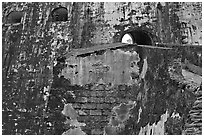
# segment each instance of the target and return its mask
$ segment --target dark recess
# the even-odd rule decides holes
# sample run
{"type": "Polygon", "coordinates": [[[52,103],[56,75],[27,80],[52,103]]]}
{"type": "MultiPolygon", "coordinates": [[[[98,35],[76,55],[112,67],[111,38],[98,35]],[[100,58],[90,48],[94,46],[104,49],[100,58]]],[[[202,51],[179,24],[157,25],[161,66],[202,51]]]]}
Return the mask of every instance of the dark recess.
{"type": "MultiPolygon", "coordinates": [[[[130,30],[132,31],[127,31],[123,36],[126,34],[132,35],[131,36],[133,40],[133,43],[135,43],[139,45],[152,45],[153,42],[151,37],[150,37],[148,33],[142,30],[130,30]]],[[[145,48],[140,47],[136,47],[136,49],[139,54],[140,60],[141,58],[140,62],[138,62],[139,67],[142,68],[143,64],[143,59],[147,57],[147,52],[145,48]]],[[[121,41],[122,39],[124,37],[121,37],[121,41]]]]}
{"type": "Polygon", "coordinates": [[[7,16],[7,23],[15,24],[16,23],[21,23],[22,18],[23,16],[23,12],[19,11],[14,11],[10,12],[7,16]]]}
{"type": "Polygon", "coordinates": [[[63,7],[59,7],[55,8],[51,13],[52,19],[53,22],[58,21],[67,21],[68,19],[68,13],[67,8],[63,7]]]}

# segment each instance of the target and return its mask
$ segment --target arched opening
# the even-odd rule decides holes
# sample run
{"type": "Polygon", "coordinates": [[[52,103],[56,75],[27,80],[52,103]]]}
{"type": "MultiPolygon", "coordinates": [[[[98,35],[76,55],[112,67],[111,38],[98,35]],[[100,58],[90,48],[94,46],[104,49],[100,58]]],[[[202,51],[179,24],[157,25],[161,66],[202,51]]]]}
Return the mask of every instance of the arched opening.
{"type": "Polygon", "coordinates": [[[152,40],[148,33],[142,30],[135,30],[133,31],[129,31],[125,33],[122,37],[121,42],[124,43],[132,44],[135,43],[139,45],[152,45],[152,40]]]}
{"type": "Polygon", "coordinates": [[[134,40],[133,42],[133,38],[131,34],[127,33],[122,37],[122,41],[121,39],[122,43],[133,44],[134,40]]]}
{"type": "MultiPolygon", "coordinates": [[[[133,43],[140,45],[153,45],[153,41],[149,34],[145,31],[141,30],[134,30],[132,31],[128,31],[122,36],[121,41],[122,43],[135,44],[133,43]]],[[[146,49],[140,46],[137,46],[136,49],[139,54],[140,60],[137,65],[142,69],[140,69],[140,73],[142,72],[143,68],[146,68],[143,66],[147,63],[145,63],[147,60],[147,55],[148,57],[147,53],[148,54],[146,49]]]]}
{"type": "Polygon", "coordinates": [[[58,21],[67,21],[68,19],[68,13],[67,8],[63,7],[57,7],[59,8],[55,8],[51,13],[52,19],[53,22],[58,21]]]}
{"type": "Polygon", "coordinates": [[[7,16],[7,23],[15,24],[16,23],[21,23],[21,21],[23,17],[23,12],[19,11],[14,11],[10,12],[7,16]]]}

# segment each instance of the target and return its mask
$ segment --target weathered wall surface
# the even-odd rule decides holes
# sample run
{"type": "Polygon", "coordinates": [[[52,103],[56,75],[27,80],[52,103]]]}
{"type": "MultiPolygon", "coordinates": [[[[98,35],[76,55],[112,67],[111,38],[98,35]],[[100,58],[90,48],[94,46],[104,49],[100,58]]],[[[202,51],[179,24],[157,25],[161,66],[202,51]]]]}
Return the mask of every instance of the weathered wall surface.
{"type": "MultiPolygon", "coordinates": [[[[85,94],[90,92],[90,96],[85,101],[74,105],[77,110],[84,107],[83,111],[89,116],[81,117],[81,120],[92,119],[85,128],[86,132],[92,135],[89,126],[98,125],[102,127],[107,126],[107,119],[110,118],[110,113],[113,107],[123,103],[120,99],[126,98],[117,94],[125,93],[123,92],[104,90],[100,92],[93,90],[88,91],[81,87],[66,86],[71,84],[67,76],[61,77],[57,76],[65,69],[64,59],[57,58],[63,56],[73,48],[81,48],[93,46],[97,44],[120,42],[123,34],[127,31],[136,29],[140,29],[149,33],[153,40],[153,44],[158,41],[160,42],[194,44],[201,44],[201,38],[202,34],[201,29],[201,3],[151,3],[147,2],[141,3],[95,3],[91,2],[87,3],[77,3],[3,3],[2,6],[2,38],[3,92],[2,96],[3,108],[3,134],[61,134],[66,128],[62,126],[62,122],[65,118],[59,114],[63,108],[62,98],[67,98],[69,102],[78,102],[74,99],[69,100],[70,96],[66,91],[74,91],[78,98],[82,97],[86,98],[85,94]],[[59,5],[66,7],[68,12],[68,20],[65,22],[52,22],[51,11],[59,5]],[[23,11],[23,17],[21,23],[15,24],[8,24],[7,19],[7,15],[12,11],[23,11]],[[49,91],[52,95],[54,100],[52,104],[50,109],[44,97],[49,91]],[[56,124],[48,126],[49,117],[54,121],[62,121],[56,124]],[[88,108],[90,102],[92,97],[96,101],[91,102],[96,105],[97,106],[88,108]],[[105,96],[112,98],[112,102],[104,99],[105,96]],[[100,125],[95,121],[100,122],[104,120],[104,124],[100,125]],[[107,103],[109,107],[105,113],[107,103]],[[48,110],[49,114],[44,113],[48,110]],[[99,95],[104,92],[105,95],[99,95]],[[62,119],[54,119],[57,117],[62,119]],[[97,116],[92,117],[92,114],[97,116]],[[97,120],[97,117],[102,120],[97,120]]],[[[161,98],[168,98],[171,94],[174,101],[174,93],[179,101],[176,90],[171,92],[164,88],[169,81],[171,81],[167,73],[168,65],[173,58],[179,57],[170,52],[164,52],[151,50],[147,52],[148,58],[148,70],[145,79],[139,87],[139,89],[133,86],[131,90],[137,89],[138,91],[131,93],[132,101],[139,101],[134,109],[129,110],[138,113],[140,106],[142,110],[141,114],[143,123],[139,123],[138,127],[146,126],[148,122],[153,123],[158,120],[153,120],[152,116],[159,117],[166,112],[166,109],[171,107],[163,106],[161,112],[154,110],[150,111],[149,108],[159,108],[160,105],[167,101],[164,99],[158,103],[161,98]],[[152,114],[146,122],[144,117],[151,112],[152,114]],[[172,58],[166,58],[165,54],[170,54],[172,58]],[[150,107],[147,104],[157,105],[150,107]],[[154,113],[159,112],[159,114],[154,113]]],[[[125,128],[124,133],[121,130],[120,134],[139,134],[139,129],[133,131],[137,124],[131,123],[131,119],[125,128]]],[[[194,64],[201,66],[201,62],[195,62],[194,64]]],[[[137,114],[132,117],[138,119],[137,114]]],[[[178,102],[172,106],[177,107],[178,102]]],[[[125,92],[129,91],[125,88],[125,92]]],[[[196,60],[198,55],[195,55],[196,60]]],[[[184,112],[179,113],[184,115],[184,112]]]]}
{"type": "Polygon", "coordinates": [[[139,70],[140,72],[138,65],[137,65],[140,60],[139,55],[136,51],[124,51],[119,49],[117,50],[109,50],[105,51],[102,55],[93,54],[89,56],[85,57],[77,57],[79,58],[71,57],[66,60],[66,62],[68,67],[62,70],[62,74],[66,79],[70,79],[71,80],[71,84],[75,85],[80,85],[82,86],[88,84],[95,84],[99,82],[105,84],[112,86],[115,85],[125,84],[130,85],[131,83],[131,75],[135,75],[135,77],[139,77],[139,70]]]}

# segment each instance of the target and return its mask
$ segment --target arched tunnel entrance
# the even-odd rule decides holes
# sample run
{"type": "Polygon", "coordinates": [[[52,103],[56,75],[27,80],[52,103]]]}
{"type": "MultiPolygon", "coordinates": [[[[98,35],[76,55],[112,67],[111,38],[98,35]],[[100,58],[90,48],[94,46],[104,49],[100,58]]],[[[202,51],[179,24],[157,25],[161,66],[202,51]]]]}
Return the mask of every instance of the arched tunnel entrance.
{"type": "Polygon", "coordinates": [[[152,39],[148,33],[142,30],[132,30],[134,31],[130,31],[124,32],[126,33],[122,36],[121,41],[123,43],[127,43],[131,44],[135,43],[139,45],[152,45],[153,41],[152,43],[152,39]]]}
{"type": "MultiPolygon", "coordinates": [[[[124,43],[132,44],[145,45],[153,45],[153,41],[149,34],[145,31],[141,30],[132,30],[134,31],[129,31],[125,32],[121,38],[121,42],[124,43]]],[[[140,61],[139,63],[138,61],[138,65],[141,69],[140,68],[140,72],[141,74],[143,67],[144,69],[144,64],[148,63],[147,62],[147,50],[145,48],[137,46],[139,47],[136,48],[138,53],[139,53],[140,61]]]]}

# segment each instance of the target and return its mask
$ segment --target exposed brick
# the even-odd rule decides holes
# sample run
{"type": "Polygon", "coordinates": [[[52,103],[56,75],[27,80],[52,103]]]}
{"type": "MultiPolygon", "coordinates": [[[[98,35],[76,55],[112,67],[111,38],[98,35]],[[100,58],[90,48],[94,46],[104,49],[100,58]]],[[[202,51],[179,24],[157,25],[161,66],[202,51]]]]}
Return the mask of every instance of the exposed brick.
{"type": "Polygon", "coordinates": [[[105,96],[110,95],[116,92],[113,90],[105,90],[107,91],[103,91],[105,95],[105,96]]]}
{"type": "Polygon", "coordinates": [[[88,100],[88,102],[92,102],[92,103],[96,102],[96,98],[94,97],[90,97],[88,100]]]}
{"type": "Polygon", "coordinates": [[[85,103],[87,104],[83,104],[81,108],[84,109],[95,109],[96,108],[96,104],[92,103],[91,104],[85,103]]]}
{"type": "Polygon", "coordinates": [[[90,97],[92,92],[87,90],[85,91],[81,91],[83,92],[83,96],[88,97],[90,97]]]}
{"type": "Polygon", "coordinates": [[[98,98],[97,102],[98,100],[98,103],[103,103],[104,102],[104,98],[98,98]]]}
{"type": "Polygon", "coordinates": [[[97,109],[108,109],[112,106],[111,105],[107,104],[97,104],[97,109]]]}
{"type": "Polygon", "coordinates": [[[90,117],[88,116],[82,115],[80,116],[76,119],[80,122],[83,122],[87,124],[88,122],[86,121],[90,121],[90,117]]]}
{"type": "Polygon", "coordinates": [[[100,122],[100,128],[103,128],[108,125],[109,121],[107,120],[108,121],[100,122]]]}
{"type": "Polygon", "coordinates": [[[105,90],[106,85],[100,84],[95,87],[92,88],[95,90],[100,91],[105,90]]]}
{"type": "Polygon", "coordinates": [[[105,95],[105,92],[103,91],[94,91],[96,92],[96,96],[99,97],[101,97],[105,95]]]}
{"type": "Polygon", "coordinates": [[[108,121],[109,120],[108,116],[99,115],[97,116],[90,116],[90,117],[93,121],[97,121],[101,122],[108,121]]]}
{"type": "Polygon", "coordinates": [[[115,98],[111,97],[109,97],[109,96],[105,98],[105,102],[110,103],[114,103],[116,101],[115,98]]]}
{"type": "Polygon", "coordinates": [[[90,115],[102,115],[102,114],[101,110],[90,110],[90,115]]]}
{"type": "Polygon", "coordinates": [[[104,116],[100,115],[93,115],[91,116],[90,117],[91,122],[92,121],[97,121],[95,122],[102,121],[104,120],[104,116]]]}
{"type": "Polygon", "coordinates": [[[103,110],[102,113],[102,115],[109,116],[111,115],[111,110],[103,110]]]}
{"type": "Polygon", "coordinates": [[[80,116],[83,115],[87,115],[87,113],[85,111],[79,110],[78,113],[80,116]]]}
{"type": "Polygon", "coordinates": [[[78,97],[76,100],[76,102],[83,103],[87,103],[87,97],[78,97]]]}
{"type": "Polygon", "coordinates": [[[74,90],[74,93],[77,97],[82,96],[83,96],[83,91],[81,90],[74,90]]]}
{"type": "Polygon", "coordinates": [[[97,96],[97,93],[94,91],[92,91],[90,95],[90,96],[95,97],[97,96]]]}
{"type": "Polygon", "coordinates": [[[91,131],[91,135],[103,135],[103,129],[101,128],[97,128],[99,129],[92,129],[91,131]]]}
{"type": "Polygon", "coordinates": [[[119,85],[118,88],[118,90],[123,91],[127,91],[127,85],[119,85]]]}
{"type": "Polygon", "coordinates": [[[78,109],[82,107],[81,106],[79,103],[73,103],[72,105],[74,109],[78,109]]]}
{"type": "Polygon", "coordinates": [[[104,99],[102,98],[91,97],[91,99],[90,97],[88,101],[94,103],[103,103],[104,101],[104,99]]]}

